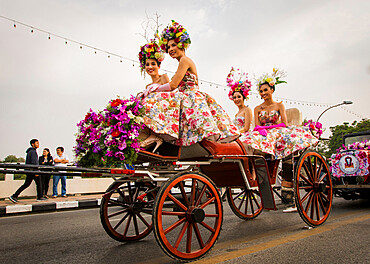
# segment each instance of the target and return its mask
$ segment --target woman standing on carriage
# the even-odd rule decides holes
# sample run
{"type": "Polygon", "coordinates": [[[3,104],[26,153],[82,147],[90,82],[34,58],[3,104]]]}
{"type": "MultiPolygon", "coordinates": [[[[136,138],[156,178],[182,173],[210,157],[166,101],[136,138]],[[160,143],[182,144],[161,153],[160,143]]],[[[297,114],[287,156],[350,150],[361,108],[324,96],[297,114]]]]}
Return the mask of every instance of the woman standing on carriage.
{"type": "MultiPolygon", "coordinates": [[[[257,80],[258,91],[264,102],[256,107],[254,111],[255,127],[253,132],[242,134],[241,139],[245,144],[249,145],[258,153],[264,153],[271,154],[274,159],[283,159],[282,166],[283,170],[282,193],[283,198],[289,204],[293,204],[293,199],[294,195],[293,188],[293,173],[292,154],[297,151],[318,144],[318,139],[314,137],[308,128],[296,126],[287,126],[287,117],[284,104],[273,100],[273,94],[275,91],[275,85],[286,82],[280,79],[286,76],[284,72],[278,69],[273,69],[272,75],[265,74],[257,80]]],[[[295,211],[295,207],[291,207],[286,211],[295,211]]]]}
{"type": "Polygon", "coordinates": [[[171,57],[179,62],[177,70],[171,81],[153,90],[143,99],[142,103],[145,108],[145,114],[144,121],[145,125],[159,137],[165,140],[180,146],[188,146],[206,139],[215,141],[220,140],[227,142],[234,140],[239,136],[238,130],[222,107],[208,94],[199,91],[197,70],[195,64],[190,58],[186,56],[185,51],[191,43],[189,35],[186,29],[173,20],[172,24],[166,27],[162,32],[160,42],[161,48],[167,52],[171,57]]]}

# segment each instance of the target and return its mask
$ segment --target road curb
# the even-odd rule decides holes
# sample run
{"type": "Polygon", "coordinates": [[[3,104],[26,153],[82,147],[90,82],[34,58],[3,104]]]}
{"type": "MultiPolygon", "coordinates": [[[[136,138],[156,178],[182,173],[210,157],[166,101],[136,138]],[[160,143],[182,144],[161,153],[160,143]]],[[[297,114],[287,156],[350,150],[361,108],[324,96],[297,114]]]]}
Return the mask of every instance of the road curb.
{"type": "Polygon", "coordinates": [[[88,199],[84,200],[64,201],[31,204],[22,205],[18,204],[14,205],[0,206],[0,216],[4,216],[6,215],[26,213],[39,212],[53,211],[58,210],[89,208],[96,207],[100,206],[101,199],[88,199]]]}

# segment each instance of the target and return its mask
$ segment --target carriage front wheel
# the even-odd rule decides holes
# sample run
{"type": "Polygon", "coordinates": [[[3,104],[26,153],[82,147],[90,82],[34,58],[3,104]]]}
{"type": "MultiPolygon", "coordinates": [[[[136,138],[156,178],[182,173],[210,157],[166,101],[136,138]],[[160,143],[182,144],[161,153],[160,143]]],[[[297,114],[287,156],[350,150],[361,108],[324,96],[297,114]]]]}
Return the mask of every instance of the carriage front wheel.
{"type": "Polygon", "coordinates": [[[295,191],[295,198],[297,209],[302,219],[310,226],[318,226],[324,223],[327,219],[330,213],[332,204],[332,182],[330,172],[326,162],[322,155],[315,151],[306,150],[301,156],[296,166],[294,187],[295,191]]]}
{"type": "Polygon", "coordinates": [[[153,227],[156,240],[165,253],[173,258],[186,261],[196,259],[204,255],[210,250],[217,240],[220,232],[223,218],[223,211],[222,202],[216,186],[208,177],[200,173],[184,172],[186,173],[179,173],[165,183],[160,190],[156,199],[153,210],[153,227]]]}
{"type": "Polygon", "coordinates": [[[156,192],[155,186],[149,183],[122,182],[118,180],[111,185],[103,196],[101,201],[100,212],[101,223],[109,236],[118,241],[122,242],[139,240],[147,236],[152,230],[152,226],[151,217],[154,200],[156,192]]]}

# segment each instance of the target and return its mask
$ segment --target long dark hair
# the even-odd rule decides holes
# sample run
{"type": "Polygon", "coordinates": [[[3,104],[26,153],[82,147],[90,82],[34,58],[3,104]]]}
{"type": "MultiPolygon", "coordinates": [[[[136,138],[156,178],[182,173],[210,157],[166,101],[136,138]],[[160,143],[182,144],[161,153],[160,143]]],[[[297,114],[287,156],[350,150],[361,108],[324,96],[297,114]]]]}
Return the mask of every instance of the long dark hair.
{"type": "Polygon", "coordinates": [[[44,151],[45,149],[48,153],[47,157],[50,158],[51,157],[50,150],[48,148],[44,148],[44,151]]]}

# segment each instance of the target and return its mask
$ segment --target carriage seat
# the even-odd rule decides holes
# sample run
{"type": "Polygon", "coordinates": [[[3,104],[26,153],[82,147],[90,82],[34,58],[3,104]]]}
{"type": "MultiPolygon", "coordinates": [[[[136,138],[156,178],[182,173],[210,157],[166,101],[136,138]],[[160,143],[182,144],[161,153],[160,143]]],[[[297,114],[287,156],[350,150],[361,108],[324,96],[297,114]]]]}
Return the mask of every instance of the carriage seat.
{"type": "Polygon", "coordinates": [[[286,109],[287,121],[288,125],[302,125],[303,120],[302,119],[302,112],[297,108],[288,108],[290,109],[286,109]]]}

